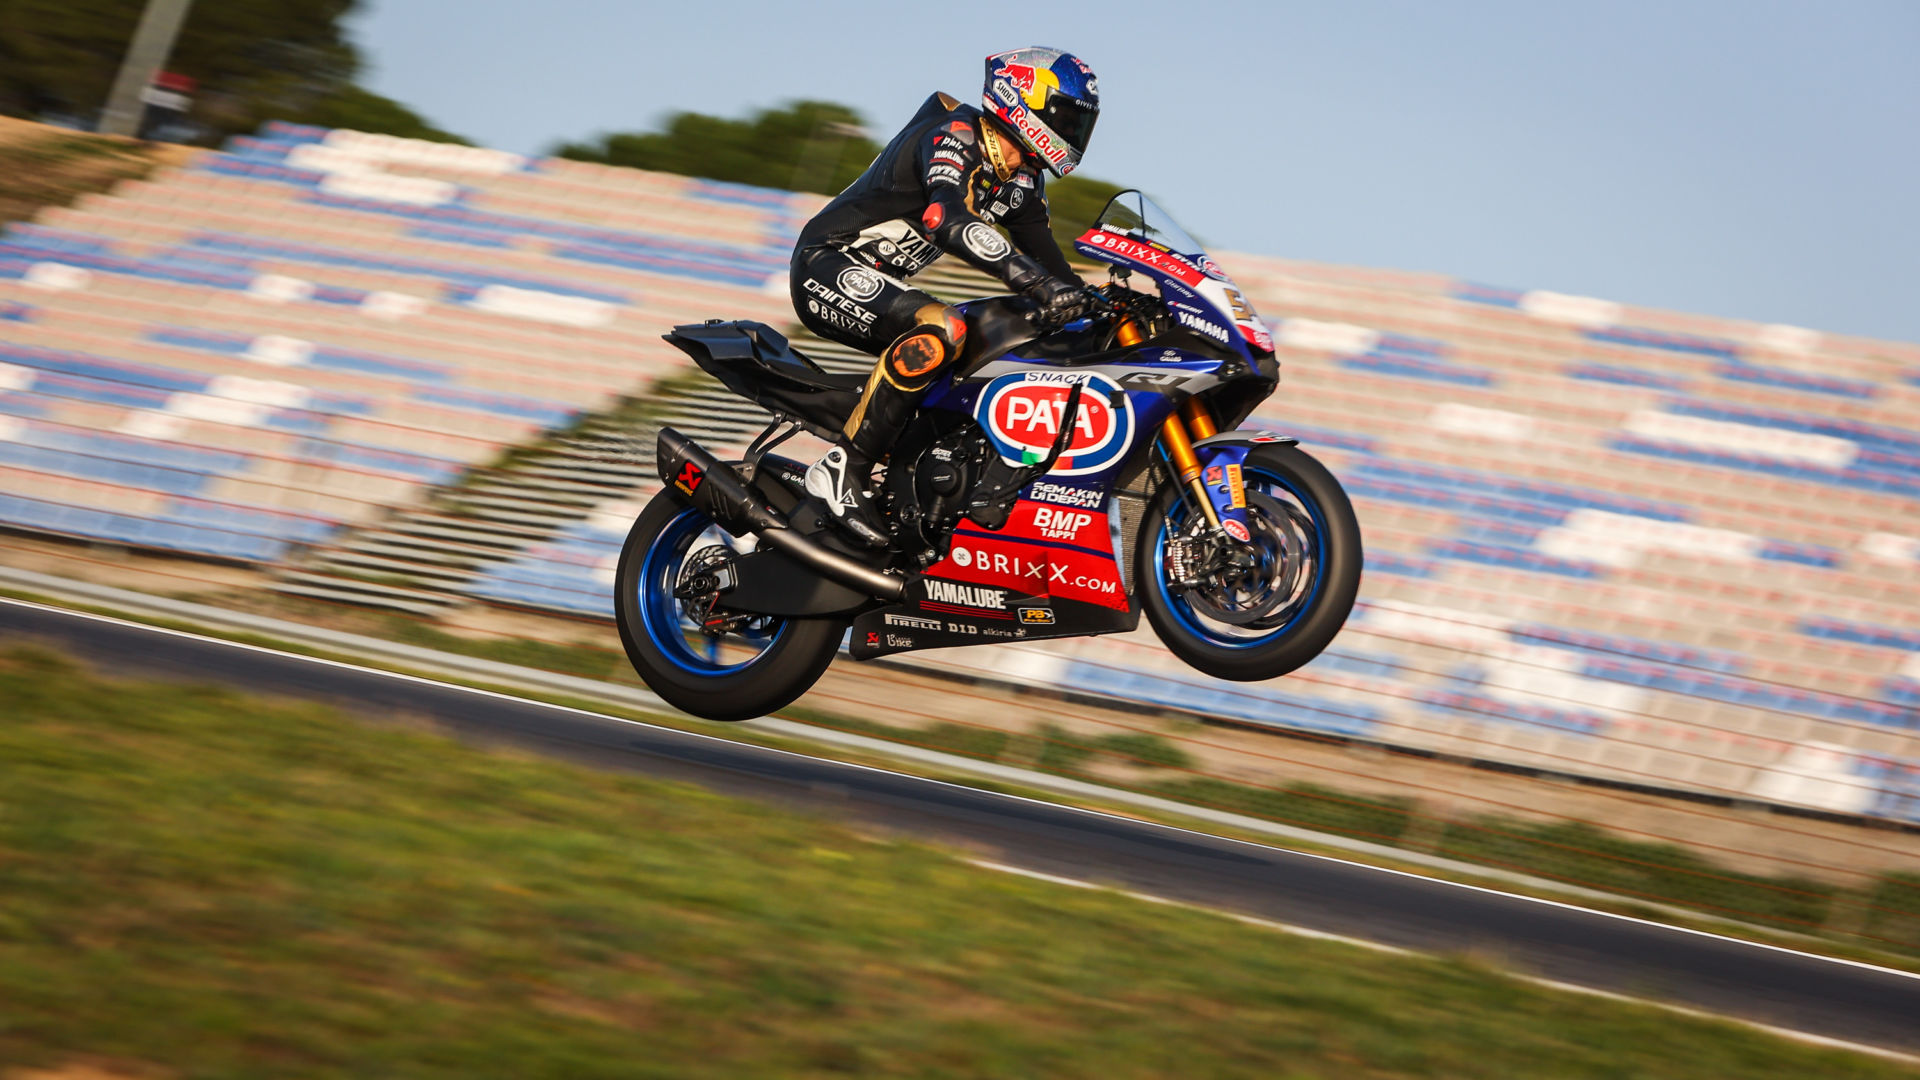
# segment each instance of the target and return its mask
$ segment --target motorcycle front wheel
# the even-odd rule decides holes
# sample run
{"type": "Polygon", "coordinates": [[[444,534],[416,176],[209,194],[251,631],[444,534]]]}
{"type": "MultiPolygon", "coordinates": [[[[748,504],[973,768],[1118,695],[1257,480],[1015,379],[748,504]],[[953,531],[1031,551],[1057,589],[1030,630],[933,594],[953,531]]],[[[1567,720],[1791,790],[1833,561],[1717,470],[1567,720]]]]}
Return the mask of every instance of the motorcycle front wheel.
{"type": "Polygon", "coordinates": [[[622,643],[633,667],[650,689],[675,708],[712,721],[739,721],[763,716],[785,706],[806,692],[822,676],[838,648],[847,625],[843,620],[727,616],[725,633],[708,634],[701,624],[716,613],[704,611],[699,598],[675,595],[709,561],[738,544],[704,514],[663,491],[649,502],[635,522],[622,549],[616,575],[615,616],[622,643]]]}
{"type": "Polygon", "coordinates": [[[1204,518],[1178,488],[1165,484],[1150,502],[1135,549],[1135,568],[1144,610],[1161,641],[1186,663],[1207,674],[1234,681],[1257,681],[1285,675],[1320,655],[1344,625],[1358,592],[1363,556],[1359,526],[1347,495],[1326,467],[1293,444],[1271,443],[1254,446],[1243,465],[1252,538],[1236,551],[1237,563],[1187,586],[1170,581],[1167,563],[1170,543],[1198,543],[1206,528],[1204,518]]]}

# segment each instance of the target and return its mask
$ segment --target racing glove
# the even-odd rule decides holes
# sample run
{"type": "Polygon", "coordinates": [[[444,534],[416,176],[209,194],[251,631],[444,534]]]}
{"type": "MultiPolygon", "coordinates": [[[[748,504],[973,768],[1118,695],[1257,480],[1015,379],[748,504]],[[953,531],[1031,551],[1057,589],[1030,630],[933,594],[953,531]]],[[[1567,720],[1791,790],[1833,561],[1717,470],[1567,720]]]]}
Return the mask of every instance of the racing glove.
{"type": "Polygon", "coordinates": [[[1049,275],[1036,260],[1024,255],[1018,255],[1008,260],[1007,285],[1036,302],[1040,308],[1032,318],[1036,325],[1048,329],[1057,329],[1083,314],[1089,306],[1089,301],[1082,286],[1049,275]]]}

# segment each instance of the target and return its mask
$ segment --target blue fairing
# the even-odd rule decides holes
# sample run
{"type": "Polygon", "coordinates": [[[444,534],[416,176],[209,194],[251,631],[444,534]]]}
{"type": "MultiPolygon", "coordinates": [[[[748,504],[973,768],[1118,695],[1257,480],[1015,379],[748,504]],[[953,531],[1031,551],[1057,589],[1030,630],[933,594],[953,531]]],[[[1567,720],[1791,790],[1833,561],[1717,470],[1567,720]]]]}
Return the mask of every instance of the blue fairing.
{"type": "Polygon", "coordinates": [[[1216,377],[1225,361],[1173,348],[1141,349],[1103,364],[1043,357],[1029,358],[1012,351],[961,380],[942,376],[930,390],[923,408],[963,413],[975,418],[1004,459],[1018,465],[1043,458],[1046,439],[1019,444],[1009,443],[1001,426],[989,421],[987,410],[1001,393],[1023,386],[1059,386],[1077,382],[1103,395],[1099,401],[1090,401],[1083,388],[1083,412],[1099,413],[1116,397],[1125,401],[1125,408],[1113,411],[1112,435],[1097,451],[1077,457],[1071,452],[1058,463],[1047,479],[1077,486],[1104,489],[1144,442],[1150,442],[1184,396],[1167,392],[1186,379],[1216,377]]]}

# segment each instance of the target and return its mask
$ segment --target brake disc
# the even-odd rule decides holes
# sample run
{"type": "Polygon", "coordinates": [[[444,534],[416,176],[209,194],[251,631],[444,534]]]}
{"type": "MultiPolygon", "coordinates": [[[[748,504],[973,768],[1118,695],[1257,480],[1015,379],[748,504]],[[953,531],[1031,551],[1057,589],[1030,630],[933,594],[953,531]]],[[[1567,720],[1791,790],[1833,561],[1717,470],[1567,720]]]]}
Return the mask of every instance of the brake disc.
{"type": "Polygon", "coordinates": [[[675,598],[681,600],[684,615],[699,625],[702,633],[715,637],[737,628],[734,624],[746,622],[744,617],[732,616],[717,610],[721,594],[733,588],[737,580],[732,553],[726,546],[715,544],[696,551],[687,560],[673,591],[675,598]]]}
{"type": "Polygon", "coordinates": [[[1299,513],[1266,493],[1249,488],[1246,493],[1250,540],[1244,543],[1216,541],[1209,564],[1198,583],[1184,591],[1195,613],[1226,624],[1261,629],[1283,624],[1297,604],[1295,593],[1305,565],[1312,555],[1299,513]]]}

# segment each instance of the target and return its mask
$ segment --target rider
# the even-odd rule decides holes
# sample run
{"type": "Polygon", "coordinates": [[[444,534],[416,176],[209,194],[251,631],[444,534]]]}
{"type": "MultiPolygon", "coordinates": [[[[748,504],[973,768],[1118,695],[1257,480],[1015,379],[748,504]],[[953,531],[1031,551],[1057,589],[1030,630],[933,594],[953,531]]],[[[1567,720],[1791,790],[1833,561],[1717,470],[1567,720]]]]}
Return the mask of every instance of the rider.
{"type": "Polygon", "coordinates": [[[806,490],[825,501],[844,529],[872,547],[887,545],[887,527],[869,492],[873,464],[886,456],[932,382],[961,352],[967,330],[961,312],[902,282],[949,251],[1039,303],[1041,323],[1059,326],[1085,310],[1086,292],[1051,235],[1042,169],[1062,178],[1078,166],[1098,114],[1097,80],[1084,62],[1060,50],[1033,46],[987,57],[983,111],[940,92],[930,97],[862,174],[801,230],[791,266],[791,293],[802,324],[820,336],[881,356],[838,443],[807,471],[806,490]],[[1011,244],[993,226],[1005,227],[1011,244]]]}

